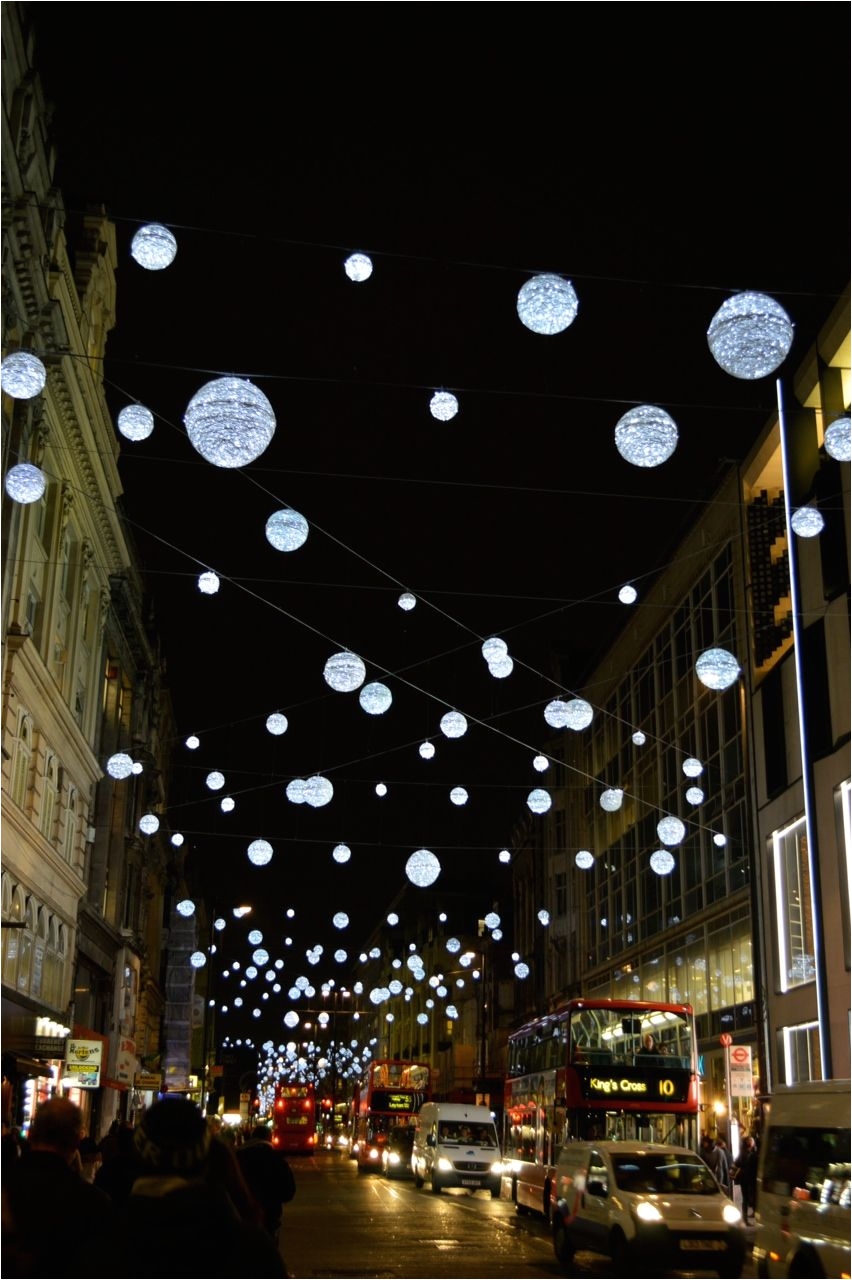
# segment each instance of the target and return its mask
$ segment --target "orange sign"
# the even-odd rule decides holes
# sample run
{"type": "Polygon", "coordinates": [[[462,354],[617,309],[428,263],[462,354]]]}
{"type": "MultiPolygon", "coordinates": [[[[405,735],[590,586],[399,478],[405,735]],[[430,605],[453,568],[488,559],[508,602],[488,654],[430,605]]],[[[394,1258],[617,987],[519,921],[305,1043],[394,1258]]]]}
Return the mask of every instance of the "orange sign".
{"type": "Polygon", "coordinates": [[[725,1033],[720,1036],[720,1044],[724,1047],[729,1047],[732,1043],[732,1035],[725,1033]]]}

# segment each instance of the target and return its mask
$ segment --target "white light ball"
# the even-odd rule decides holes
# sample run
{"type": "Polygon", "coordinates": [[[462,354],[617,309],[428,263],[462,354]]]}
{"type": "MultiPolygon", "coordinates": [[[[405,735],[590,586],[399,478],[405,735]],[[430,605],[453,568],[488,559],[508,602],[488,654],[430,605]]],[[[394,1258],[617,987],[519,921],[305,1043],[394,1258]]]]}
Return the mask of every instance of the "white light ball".
{"type": "Polygon", "coordinates": [[[644,745],[646,741],[646,736],[644,732],[640,730],[638,730],[633,733],[632,738],[633,743],[638,746],[644,745]]]}
{"type": "Polygon", "coordinates": [[[406,875],[410,882],[419,887],[426,887],[434,882],[438,877],[441,871],[441,865],[437,857],[431,851],[424,849],[419,849],[407,859],[405,870],[406,875]]]}
{"type": "Polygon", "coordinates": [[[618,452],[628,463],[643,468],[652,468],[662,464],[674,453],[678,442],[678,428],[669,414],[659,407],[651,405],[640,405],[626,413],[618,422],[615,429],[615,441],[618,452]]]}
{"type": "Polygon", "coordinates": [[[345,963],[348,958],[348,953],[342,949],[337,949],[334,953],[334,960],[338,963],[345,963]]]}
{"type": "Polygon", "coordinates": [[[430,402],[430,411],[433,417],[440,421],[448,421],[455,417],[459,409],[458,399],[452,394],[447,392],[435,392],[430,402]]]}
{"type": "Polygon", "coordinates": [[[131,255],[138,264],[147,270],[162,270],[171,265],[177,253],[177,241],[171,231],[160,223],[151,223],[139,228],[134,235],[131,244],[131,255]]]}
{"type": "Polygon", "coordinates": [[[433,743],[426,741],[419,746],[419,755],[425,760],[429,760],[433,758],[436,750],[433,743]]]}
{"type": "Polygon", "coordinates": [[[295,1010],[290,1010],[284,1015],[283,1022],[289,1028],[295,1028],[299,1022],[299,1015],[295,1010]]]}
{"type": "Polygon", "coordinates": [[[224,797],[220,804],[220,808],[223,813],[228,813],[233,811],[235,807],[235,800],[231,797],[224,797]]]}
{"type": "Polygon", "coordinates": [[[623,800],[623,790],[618,788],[610,788],[601,793],[599,804],[601,808],[607,812],[613,812],[617,811],[621,808],[623,800]]]}
{"type": "Polygon", "coordinates": [[[518,962],[514,967],[514,974],[520,979],[525,979],[529,976],[530,970],[528,965],[523,962],[518,962]]]}
{"type": "Polygon", "coordinates": [[[450,793],[450,798],[452,803],[457,806],[462,806],[466,804],[469,797],[466,789],[460,786],[452,789],[450,793]]]}
{"type": "Polygon", "coordinates": [[[703,764],[696,758],[690,757],[685,760],[682,765],[682,770],[685,776],[692,778],[700,776],[703,771],[703,764]]]}
{"type": "Polygon", "coordinates": [[[541,909],[537,914],[537,918],[542,925],[547,926],[550,922],[550,912],[546,909],[541,909]]]}
{"type": "Polygon", "coordinates": [[[359,251],[350,255],[344,262],[344,272],[350,280],[357,283],[364,282],[371,276],[373,269],[373,263],[369,256],[359,251]]]}
{"type": "Polygon", "coordinates": [[[185,744],[188,749],[195,750],[200,746],[200,739],[195,735],[190,735],[186,740],[185,744]]]}
{"type": "Polygon", "coordinates": [[[481,647],[481,653],[488,663],[508,653],[507,643],[498,637],[490,637],[484,641],[481,647]]]}
{"type": "Polygon", "coordinates": [[[488,661],[488,667],[490,674],[496,678],[501,679],[508,677],[513,672],[514,661],[509,654],[504,654],[492,659],[488,661]]]}
{"type": "Polygon", "coordinates": [[[493,911],[488,913],[484,917],[484,922],[487,928],[492,930],[500,926],[501,920],[500,915],[493,911]]]}
{"type": "Polygon", "coordinates": [[[695,664],[695,669],[698,679],[707,687],[716,691],[725,690],[735,683],[741,673],[741,669],[735,657],[727,651],[719,648],[712,648],[701,654],[695,664]]]}
{"type": "Polygon", "coordinates": [[[532,812],[538,814],[542,814],[546,812],[551,808],[552,802],[551,798],[547,791],[537,788],[530,792],[527,798],[527,805],[532,812]]]}
{"type": "Polygon", "coordinates": [[[388,789],[386,783],[380,782],[376,784],[375,791],[376,795],[380,797],[384,797],[388,794],[388,789]]]}
{"type": "Polygon", "coordinates": [[[678,818],[674,816],[666,816],[657,825],[657,834],[663,844],[673,846],[681,843],[684,838],[686,830],[684,823],[678,818]]]}
{"type": "Polygon", "coordinates": [[[254,841],[248,846],[247,855],[251,863],[256,866],[263,866],[269,863],[273,855],[273,850],[271,844],[264,839],[259,839],[254,841]]]}
{"type": "Polygon", "coordinates": [[[294,779],[286,786],[286,796],[291,803],[298,804],[305,803],[305,783],[304,779],[294,779]]]}
{"type": "Polygon", "coordinates": [[[579,850],[575,856],[575,863],[577,867],[583,870],[589,870],[594,864],[594,857],[590,851],[586,850],[579,850]]]}
{"type": "Polygon", "coordinates": [[[400,609],[407,612],[413,610],[416,605],[416,598],[411,592],[403,592],[399,597],[397,602],[400,609]]]}
{"type": "Polygon", "coordinates": [[[503,864],[507,864],[511,862],[511,855],[510,850],[504,849],[499,852],[498,856],[498,860],[503,864]]]}
{"type": "Polygon", "coordinates": [[[177,903],[175,908],[178,913],[185,918],[189,918],[194,914],[196,909],[195,904],[191,899],[183,899],[177,903]]]}
{"type": "Polygon", "coordinates": [[[580,698],[574,698],[567,703],[566,718],[566,726],[575,731],[581,731],[591,724],[593,717],[593,708],[588,702],[580,698]]]}
{"type": "Polygon", "coordinates": [[[618,598],[621,603],[628,605],[635,603],[637,596],[637,590],[630,584],[626,584],[619,589],[618,598]]]}
{"type": "Polygon", "coordinates": [[[120,752],[113,755],[107,761],[106,768],[109,775],[117,779],[125,779],[132,774],[133,761],[129,755],[120,752]]]}
{"type": "Polygon", "coordinates": [[[835,460],[847,462],[852,460],[852,421],[849,416],[843,416],[834,420],[825,431],[824,444],[827,453],[835,460]]]}
{"type": "Polygon", "coordinates": [[[351,857],[351,850],[346,844],[337,844],[333,850],[332,855],[335,861],[341,865],[349,861],[351,857]]]}
{"type": "Polygon", "coordinates": [[[140,775],[143,771],[143,766],[141,762],[133,762],[131,773],[135,775],[140,775]]]}
{"type": "Polygon", "coordinates": [[[461,713],[457,711],[449,711],[441,718],[440,725],[441,730],[448,739],[457,739],[463,736],[467,732],[468,724],[466,717],[461,713]]]}
{"type": "Polygon", "coordinates": [[[43,472],[36,466],[30,463],[21,463],[15,465],[7,472],[4,483],[5,491],[10,498],[23,505],[38,501],[44,494],[46,487],[46,479],[43,472]]]}
{"type": "Polygon", "coordinates": [[[359,703],[363,710],[371,715],[380,715],[385,713],[390,707],[392,703],[392,695],[390,689],[381,682],[372,682],[363,686],[359,695],[359,703]]]}
{"type": "Polygon", "coordinates": [[[220,586],[220,580],[217,574],[212,571],[204,571],[199,577],[197,581],[198,590],[203,594],[212,595],[216,594],[219,590],[220,586]]]}
{"type": "MultiPolygon", "coordinates": [[[[253,946],[258,946],[263,940],[263,935],[261,931],[257,929],[252,929],[248,934],[248,942],[253,946]]],[[[251,977],[256,976],[252,974],[251,977]]]]}
{"type": "Polygon", "coordinates": [[[44,364],[34,353],[27,351],[17,351],[6,356],[0,364],[0,385],[5,393],[15,399],[26,400],[31,399],[40,394],[46,383],[46,370],[44,364]]]}
{"type": "Polygon", "coordinates": [[[152,434],[154,427],[154,417],[150,410],[140,404],[135,404],[124,407],[119,413],[117,419],[118,430],[127,439],[134,442],[145,440],[152,434]]]}
{"type": "Polygon", "coordinates": [[[288,721],[286,716],[278,712],[276,712],[269,715],[266,721],[266,727],[269,733],[275,736],[279,736],[285,733],[288,727],[288,721]]]}
{"type": "Polygon", "coordinates": [[[665,850],[658,850],[653,853],[650,858],[650,865],[656,874],[663,876],[671,873],[675,865],[675,861],[671,853],[665,850]]]}
{"type": "Polygon", "coordinates": [[[534,276],[521,287],[517,299],[517,313],[523,324],[532,331],[539,334],[550,335],[562,332],[570,326],[578,313],[578,299],[572,284],[561,276],[550,273],[541,273],[534,276]]]}
{"type": "Polygon", "coordinates": [[[703,803],[705,796],[704,792],[700,787],[692,786],[687,789],[685,793],[686,800],[691,804],[696,805],[703,803]]]}
{"type": "Polygon", "coordinates": [[[142,816],[139,822],[139,829],[146,835],[152,835],[158,830],[160,825],[158,817],[150,813],[142,816]]]}
{"type": "Polygon", "coordinates": [[[349,916],[343,912],[336,912],[332,919],[333,925],[338,929],[345,929],[349,923],[349,916]]]}
{"type": "Polygon", "coordinates": [[[544,711],[544,718],[547,724],[553,728],[563,728],[567,727],[569,714],[568,705],[563,699],[553,699],[546,707],[544,711]]]}
{"type": "Polygon", "coordinates": [[[196,969],[199,969],[205,966],[207,962],[206,957],[202,951],[195,951],[190,955],[189,960],[192,967],[196,969]]]}
{"type": "Polygon", "coordinates": [[[299,549],[305,542],[309,532],[308,522],[303,515],[289,508],[283,508],[273,513],[266,522],[265,535],[268,542],[278,551],[289,552],[299,549]]]}
{"type": "Polygon", "coordinates": [[[716,832],[713,837],[713,842],[716,847],[724,847],[727,842],[727,837],[722,833],[716,832]]]}
{"type": "Polygon", "coordinates": [[[808,505],[798,509],[791,514],[791,525],[793,530],[799,537],[808,538],[818,536],[824,528],[824,518],[816,507],[808,505]]]}
{"type": "Polygon", "coordinates": [[[714,358],[723,370],[740,379],[753,380],[766,376],[778,368],[789,352],[794,334],[792,322],[782,307],[773,299],[764,294],[755,292],[743,292],[728,299],[714,316],[707,332],[708,345],[714,358]]]}
{"type": "Polygon", "coordinates": [[[361,687],[366,675],[366,667],[361,658],[349,651],[340,651],[329,658],[325,665],[324,672],[324,679],[331,688],[339,692],[350,692],[361,687]]]}
{"type": "Polygon", "coordinates": [[[333,797],[334,791],[332,783],[326,777],[315,775],[305,781],[303,794],[305,802],[311,807],[317,808],[326,806],[333,797]]]}
{"type": "Polygon", "coordinates": [[[185,838],[181,832],[174,832],[169,840],[174,847],[181,848],[185,841],[185,838]]]}
{"type": "Polygon", "coordinates": [[[214,465],[224,468],[242,467],[256,460],[268,446],[276,429],[275,415],[266,396],[248,380],[224,376],[207,383],[191,399],[183,418],[190,441],[199,454],[214,465]]]}
{"type": "Polygon", "coordinates": [[[536,755],[533,760],[533,766],[536,771],[543,772],[547,770],[549,766],[549,761],[547,757],[542,755],[536,755]]]}
{"type": "Polygon", "coordinates": [[[212,790],[221,790],[225,784],[225,777],[220,771],[212,771],[207,775],[206,782],[207,787],[212,790]]]}

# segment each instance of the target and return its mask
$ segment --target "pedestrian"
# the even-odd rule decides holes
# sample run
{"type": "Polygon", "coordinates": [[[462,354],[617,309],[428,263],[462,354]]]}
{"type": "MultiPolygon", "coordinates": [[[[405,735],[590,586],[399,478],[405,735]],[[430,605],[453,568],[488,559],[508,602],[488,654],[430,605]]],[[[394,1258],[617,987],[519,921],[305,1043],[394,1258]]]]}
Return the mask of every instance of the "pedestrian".
{"type": "Polygon", "coordinates": [[[36,1111],[19,1158],[3,1165],[3,1190],[2,1253],[4,1280],[65,1277],[84,1280],[127,1276],[122,1264],[123,1248],[118,1214],[108,1197],[73,1168],[85,1127],[81,1109],[68,1099],[56,1096],[42,1104],[36,1111]]]}
{"type": "Polygon", "coordinates": [[[295,1179],[290,1165],[283,1153],[273,1145],[269,1138],[268,1130],[258,1126],[252,1133],[249,1140],[236,1149],[236,1159],[250,1188],[263,1210],[264,1228],[280,1248],[280,1233],[282,1221],[283,1206],[294,1198],[296,1190],[295,1179]]]}
{"type": "Polygon", "coordinates": [[[261,1212],[241,1174],[233,1149],[213,1134],[198,1107],[187,1098],[167,1096],[152,1105],[142,1117],[133,1136],[138,1171],[124,1206],[124,1256],[127,1261],[127,1275],[134,1278],[167,1277],[196,1278],[215,1276],[286,1277],[287,1272],[277,1248],[261,1224],[261,1212]]]}
{"type": "Polygon", "coordinates": [[[741,1190],[743,1218],[745,1222],[753,1221],[756,1207],[758,1154],[754,1138],[748,1135],[743,1138],[740,1150],[732,1165],[732,1180],[741,1190]]]}
{"type": "Polygon", "coordinates": [[[723,1190],[731,1197],[731,1160],[725,1139],[721,1137],[717,1137],[714,1143],[710,1166],[723,1190]]]}
{"type": "Polygon", "coordinates": [[[714,1141],[712,1137],[709,1133],[705,1132],[702,1136],[700,1141],[699,1154],[711,1170],[713,1169],[713,1163],[714,1141]]]}

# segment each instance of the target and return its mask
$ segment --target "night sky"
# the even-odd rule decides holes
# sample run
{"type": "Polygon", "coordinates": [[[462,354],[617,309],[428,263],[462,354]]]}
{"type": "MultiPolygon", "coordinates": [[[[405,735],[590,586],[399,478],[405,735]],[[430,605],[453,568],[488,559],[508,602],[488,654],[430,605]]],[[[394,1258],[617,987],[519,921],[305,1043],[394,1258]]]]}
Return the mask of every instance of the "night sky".
{"type": "Polygon", "coordinates": [[[468,932],[496,901],[509,916],[511,869],[497,862],[534,786],[557,787],[558,765],[539,775],[531,760],[547,743],[546,702],[577,690],[600,648],[630,619],[616,592],[628,581],[643,595],[733,459],[742,459],[775,405],[775,376],[747,383],[722,372],[707,347],[706,328],[728,295],[749,288],[775,297],[795,322],[795,344],[779,375],[792,374],[849,280],[848,6],[842,5],[465,5],[470,36],[458,32],[460,5],[35,4],[36,64],[55,109],[56,175],[73,226],[85,207],[102,204],[118,228],[117,318],[103,372],[111,411],[138,400],[156,415],[148,441],[122,444],[124,502],[152,594],[179,727],[169,826],[186,834],[187,872],[208,893],[253,901],[274,955],[285,932],[294,939],[285,972],[303,973],[306,946],[359,950],[405,882],[405,860],[420,847],[437,854],[452,927],[468,932]],[[193,450],[182,422],[188,401],[203,384],[225,374],[250,379],[272,401],[278,429],[262,457],[241,470],[215,468],[193,450]],[[639,403],[662,405],[678,422],[678,450],[662,467],[636,469],[614,447],[615,422],[639,403]],[[517,290],[538,271],[570,278],[580,299],[575,323],[558,335],[532,334],[516,316],[517,290]],[[367,716],[354,693],[333,693],[322,678],[325,661],[338,649],[354,650],[394,696],[385,716],[367,716]],[[129,257],[132,234],[148,221],[164,222],[178,238],[178,255],[167,271],[145,271],[129,257]],[[285,505],[306,516],[311,533],[299,551],[278,553],[263,536],[267,517],[285,505]],[[319,774],[333,782],[334,800],[319,810],[287,801],[287,783],[319,774]],[[503,637],[516,666],[508,679],[492,678],[479,648],[490,635],[503,637]],[[373,277],[354,285],[342,263],[356,249],[373,257],[373,277]],[[459,416],[440,423],[428,411],[435,389],[457,395],[459,416]],[[448,741],[438,725],[449,708],[469,717],[465,738],[448,741]],[[269,866],[252,868],[245,849],[258,836],[274,845],[269,866]],[[197,574],[210,567],[223,579],[215,598],[197,591],[197,574]],[[274,739],[264,725],[273,710],[288,716],[288,733],[274,739]],[[226,775],[222,794],[205,787],[211,769],[226,775]],[[339,841],[353,850],[344,867],[331,858],[339,841]],[[336,910],[351,916],[344,935],[330,924],[336,910]],[[403,589],[418,597],[410,613],[396,605],[403,589]],[[448,800],[455,785],[470,793],[464,808],[448,800]],[[429,763],[417,751],[428,738],[437,748],[429,763]],[[233,814],[220,813],[221,794],[236,798],[233,814]]]}

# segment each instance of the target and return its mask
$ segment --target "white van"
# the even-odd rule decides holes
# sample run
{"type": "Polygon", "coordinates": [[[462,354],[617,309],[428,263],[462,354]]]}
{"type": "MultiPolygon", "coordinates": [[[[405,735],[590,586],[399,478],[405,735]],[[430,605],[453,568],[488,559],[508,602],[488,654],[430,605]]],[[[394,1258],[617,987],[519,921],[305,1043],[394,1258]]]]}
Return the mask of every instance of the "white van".
{"type": "Polygon", "coordinates": [[[488,1107],[455,1103],[429,1102],[423,1104],[417,1115],[412,1156],[412,1169],[416,1188],[422,1188],[425,1181],[429,1181],[433,1193],[438,1194],[445,1188],[466,1188],[471,1191],[488,1190],[494,1199],[500,1196],[503,1169],[494,1117],[488,1107]]]}
{"type": "Polygon", "coordinates": [[[752,1255],[758,1277],[850,1277],[850,1106],[852,1083],[848,1080],[813,1081],[777,1088],[765,1108],[765,1121],[759,1149],[755,1239],[752,1255]]]}
{"type": "Polygon", "coordinates": [[[746,1252],[746,1235],[741,1213],[723,1191],[701,1156],[688,1148],[632,1141],[577,1142],[564,1143],[559,1153],[552,1189],[553,1248],[559,1262],[570,1271],[576,1252],[590,1250],[611,1257],[617,1277],[635,1275],[642,1269],[656,1276],[675,1271],[713,1270],[721,1277],[740,1277],[746,1252]]]}

